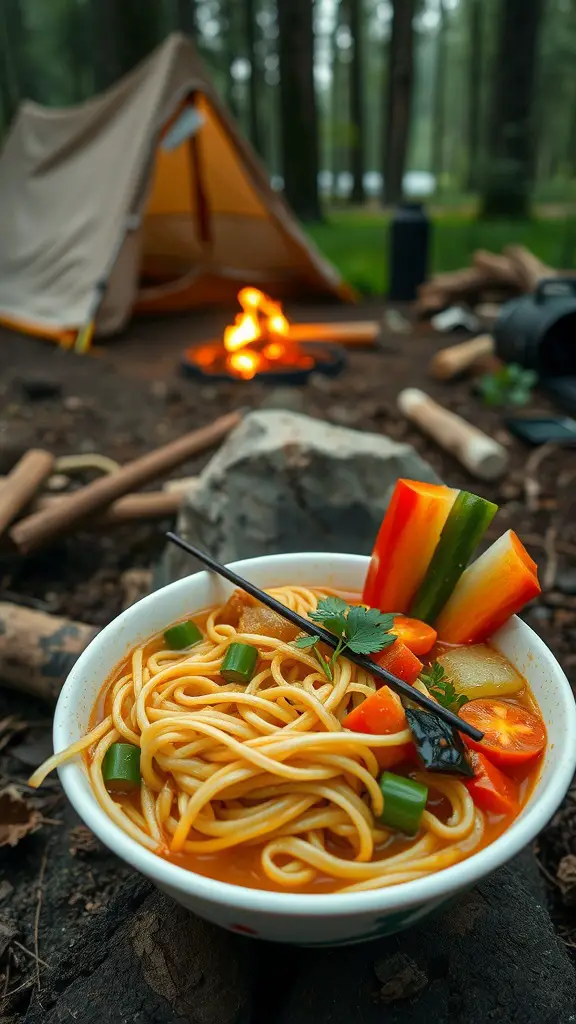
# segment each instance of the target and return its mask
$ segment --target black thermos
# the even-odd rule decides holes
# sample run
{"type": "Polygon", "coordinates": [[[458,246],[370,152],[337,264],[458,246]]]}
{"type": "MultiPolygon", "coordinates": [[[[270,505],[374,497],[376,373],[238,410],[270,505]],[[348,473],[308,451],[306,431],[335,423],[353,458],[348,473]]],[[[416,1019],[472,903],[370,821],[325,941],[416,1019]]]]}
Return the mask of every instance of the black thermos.
{"type": "Polygon", "coordinates": [[[397,208],[391,223],[389,235],[389,258],[390,276],[389,299],[396,301],[413,301],[417,294],[417,287],[425,281],[427,276],[428,254],[430,227],[428,218],[421,203],[402,202],[397,208]]]}

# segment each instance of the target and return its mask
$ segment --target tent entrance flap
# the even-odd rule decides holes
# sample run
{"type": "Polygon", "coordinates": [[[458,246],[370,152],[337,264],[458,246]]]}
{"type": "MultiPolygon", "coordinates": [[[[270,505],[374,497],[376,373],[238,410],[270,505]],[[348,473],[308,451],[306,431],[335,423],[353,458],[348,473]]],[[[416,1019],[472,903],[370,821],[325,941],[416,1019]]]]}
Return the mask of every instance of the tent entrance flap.
{"type": "Polygon", "coordinates": [[[99,280],[108,282],[95,321],[97,334],[110,334],[122,328],[134,310],[188,309],[229,300],[233,289],[252,283],[279,297],[326,295],[352,302],[355,295],[306,237],[280,195],[272,190],[265,170],[217,96],[192,42],[177,33],[113,88],[82,106],[56,111],[25,102],[20,108],[0,156],[0,219],[3,243],[0,249],[0,321],[55,338],[83,329],[94,317],[94,303],[99,280]],[[136,213],[141,223],[119,238],[117,229],[136,213]],[[182,111],[192,103],[197,115],[192,131],[186,126],[182,111]],[[167,286],[168,295],[146,298],[146,285],[167,286]]]}

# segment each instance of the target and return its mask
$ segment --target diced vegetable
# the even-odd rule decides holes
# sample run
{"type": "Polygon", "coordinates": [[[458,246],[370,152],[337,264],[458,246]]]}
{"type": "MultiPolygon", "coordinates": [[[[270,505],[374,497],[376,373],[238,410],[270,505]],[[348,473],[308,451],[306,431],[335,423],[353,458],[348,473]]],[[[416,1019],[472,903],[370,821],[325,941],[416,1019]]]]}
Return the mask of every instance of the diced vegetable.
{"type": "MultiPolygon", "coordinates": [[[[367,697],[343,719],[342,726],[350,731],[378,735],[389,735],[400,732],[408,728],[405,712],[399,697],[387,686],[383,686],[378,690],[367,697]]],[[[395,747],[385,748],[374,748],[373,751],[381,768],[387,768],[406,760],[413,752],[413,743],[407,743],[395,747]]]]}
{"type": "Polygon", "coordinates": [[[497,510],[497,505],[467,491],[460,491],[453,505],[441,533],[440,538],[423,581],[410,607],[410,615],[429,623],[434,624],[439,614],[449,598],[458,580],[466,568],[479,542],[497,510]]]}
{"type": "Polygon", "coordinates": [[[474,773],[474,777],[465,783],[476,806],[481,810],[498,815],[511,814],[517,814],[519,809],[519,795],[518,788],[515,782],[507,777],[481,753],[471,750],[470,758],[474,773]]]}
{"type": "Polygon", "coordinates": [[[293,641],[299,634],[299,629],[276,612],[261,605],[245,607],[241,614],[238,624],[238,629],[240,633],[263,635],[277,638],[287,643],[293,641]]]}
{"type": "Polygon", "coordinates": [[[102,775],[107,788],[114,792],[123,792],[140,787],[141,782],[140,765],[140,748],[132,744],[116,742],[109,747],[103,759],[102,766],[102,775]]]}
{"type": "Polygon", "coordinates": [[[435,624],[440,639],[452,644],[475,643],[484,640],[498,630],[509,618],[540,593],[536,564],[528,554],[514,531],[509,531],[500,538],[464,572],[435,624]]]}
{"type": "Polygon", "coordinates": [[[240,589],[236,589],[228,599],[225,604],[220,610],[217,620],[218,624],[226,624],[231,625],[237,628],[242,613],[247,606],[253,606],[256,600],[240,589]]]}
{"type": "Polygon", "coordinates": [[[381,666],[411,685],[416,681],[423,668],[423,664],[399,638],[383,650],[375,654],[371,655],[371,659],[381,666]]]}
{"type": "Polygon", "coordinates": [[[457,491],[446,487],[401,478],[397,483],[377,537],[367,575],[362,599],[367,604],[383,611],[406,612],[424,577],[440,537],[442,529],[457,495],[457,491]]]}
{"type": "Polygon", "coordinates": [[[496,651],[485,645],[480,644],[449,649],[438,656],[437,660],[444,670],[445,675],[453,684],[457,692],[463,694],[470,699],[489,697],[505,697],[514,695],[524,688],[525,682],[509,662],[496,651]]]}
{"type": "Polygon", "coordinates": [[[193,646],[203,639],[201,631],[193,621],[189,620],[175,625],[171,627],[164,632],[165,641],[169,649],[174,650],[181,650],[193,646]]]}
{"type": "Polygon", "coordinates": [[[379,779],[380,788],[384,797],[384,808],[379,820],[383,825],[400,831],[410,836],[414,836],[418,832],[428,796],[428,787],[410,778],[401,776],[385,771],[379,779]]]}
{"type": "Polygon", "coordinates": [[[479,743],[466,737],[468,745],[482,753],[494,764],[506,770],[531,761],[541,753],[546,743],[546,732],[542,720],[521,706],[502,700],[476,700],[470,702],[460,710],[459,716],[472,725],[484,732],[484,739],[479,743]]]}
{"type": "Polygon", "coordinates": [[[469,777],[473,775],[462,739],[459,734],[435,715],[421,709],[406,707],[405,714],[413,737],[417,752],[424,766],[432,772],[459,774],[469,777]]]}
{"type": "Polygon", "coordinates": [[[253,677],[259,653],[258,649],[248,644],[234,642],[229,645],[223,660],[220,673],[226,682],[248,684],[253,677]]]}
{"type": "Polygon", "coordinates": [[[397,636],[415,655],[421,656],[427,654],[432,648],[436,642],[437,634],[435,630],[429,625],[420,620],[403,616],[395,616],[391,632],[397,636]]]}

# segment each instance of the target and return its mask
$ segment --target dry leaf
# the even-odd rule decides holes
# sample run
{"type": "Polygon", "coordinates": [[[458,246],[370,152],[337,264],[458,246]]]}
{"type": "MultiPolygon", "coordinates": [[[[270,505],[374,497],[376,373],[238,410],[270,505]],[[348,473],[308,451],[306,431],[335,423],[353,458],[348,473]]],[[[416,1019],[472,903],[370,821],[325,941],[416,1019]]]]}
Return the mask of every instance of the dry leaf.
{"type": "Polygon", "coordinates": [[[0,847],[7,846],[16,846],[22,838],[35,831],[40,827],[42,819],[41,813],[33,807],[29,801],[19,793],[15,786],[9,785],[0,790],[0,847]]]}
{"type": "Polygon", "coordinates": [[[94,852],[100,848],[100,842],[87,826],[81,824],[72,829],[69,834],[69,851],[72,856],[76,856],[79,854],[90,853],[94,852]]]}

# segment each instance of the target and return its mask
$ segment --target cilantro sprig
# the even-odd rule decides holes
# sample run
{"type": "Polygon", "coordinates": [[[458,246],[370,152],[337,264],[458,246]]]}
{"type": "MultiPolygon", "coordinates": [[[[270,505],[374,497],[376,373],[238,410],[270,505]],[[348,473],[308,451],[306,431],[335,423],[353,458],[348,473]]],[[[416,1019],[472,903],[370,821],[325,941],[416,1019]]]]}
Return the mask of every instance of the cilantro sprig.
{"type": "Polygon", "coordinates": [[[328,661],[316,647],[321,640],[319,636],[303,636],[296,639],[292,644],[299,649],[313,651],[327,678],[332,681],[334,664],[341,653],[348,649],[358,654],[369,654],[379,652],[396,640],[396,636],[390,633],[394,619],[393,614],[381,612],[377,609],[348,605],[346,601],[338,597],[330,596],[319,601],[316,610],[309,613],[309,619],[318,623],[338,638],[338,643],[328,661]]]}
{"type": "Polygon", "coordinates": [[[431,695],[444,707],[454,711],[458,712],[462,706],[468,702],[468,698],[463,694],[459,693],[452,682],[446,677],[444,667],[436,660],[427,671],[421,673],[420,678],[425,684],[431,695]]]}

